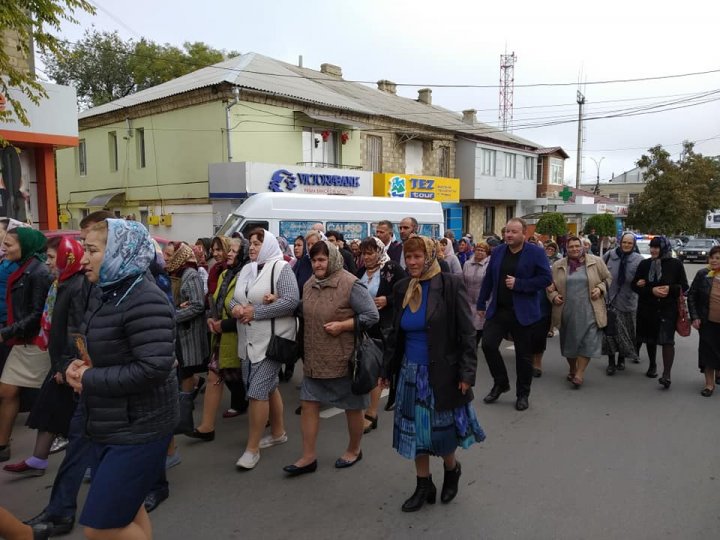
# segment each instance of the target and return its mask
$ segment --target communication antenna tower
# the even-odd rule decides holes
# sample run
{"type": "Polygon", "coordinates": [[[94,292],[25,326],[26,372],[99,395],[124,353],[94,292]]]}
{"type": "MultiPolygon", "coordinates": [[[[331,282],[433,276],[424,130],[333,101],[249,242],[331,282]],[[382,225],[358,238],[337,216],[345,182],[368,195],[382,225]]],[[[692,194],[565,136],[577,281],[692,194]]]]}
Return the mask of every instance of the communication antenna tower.
{"type": "Polygon", "coordinates": [[[510,54],[501,54],[500,69],[499,100],[499,124],[503,131],[512,131],[513,111],[514,85],[514,68],[517,58],[514,52],[510,54]]]}

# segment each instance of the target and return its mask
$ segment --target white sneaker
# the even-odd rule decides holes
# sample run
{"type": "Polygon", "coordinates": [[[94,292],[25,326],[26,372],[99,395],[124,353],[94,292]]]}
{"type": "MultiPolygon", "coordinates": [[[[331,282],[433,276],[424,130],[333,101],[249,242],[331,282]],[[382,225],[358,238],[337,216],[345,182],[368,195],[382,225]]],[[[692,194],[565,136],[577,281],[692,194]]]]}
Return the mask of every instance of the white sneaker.
{"type": "Polygon", "coordinates": [[[283,444],[287,442],[288,438],[286,433],[283,433],[280,437],[274,438],[271,434],[263,437],[259,443],[259,448],[263,449],[272,447],[273,446],[283,444]]]}
{"type": "Polygon", "coordinates": [[[256,466],[260,459],[260,453],[253,453],[245,451],[236,463],[236,468],[251,470],[256,466]]]}

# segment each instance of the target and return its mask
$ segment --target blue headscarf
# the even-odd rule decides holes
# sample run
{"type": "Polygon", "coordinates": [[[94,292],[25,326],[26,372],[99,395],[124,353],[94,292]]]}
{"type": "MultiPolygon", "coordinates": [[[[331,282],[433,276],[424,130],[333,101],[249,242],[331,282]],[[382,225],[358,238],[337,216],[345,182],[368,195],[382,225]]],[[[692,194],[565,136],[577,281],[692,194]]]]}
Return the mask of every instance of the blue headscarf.
{"type": "Polygon", "coordinates": [[[135,276],[139,279],[145,274],[155,257],[155,250],[147,230],[141,223],[119,219],[107,219],[108,235],[103,261],[99,272],[100,276],[99,283],[100,287],[108,287],[118,283],[129,277],[135,276]]]}

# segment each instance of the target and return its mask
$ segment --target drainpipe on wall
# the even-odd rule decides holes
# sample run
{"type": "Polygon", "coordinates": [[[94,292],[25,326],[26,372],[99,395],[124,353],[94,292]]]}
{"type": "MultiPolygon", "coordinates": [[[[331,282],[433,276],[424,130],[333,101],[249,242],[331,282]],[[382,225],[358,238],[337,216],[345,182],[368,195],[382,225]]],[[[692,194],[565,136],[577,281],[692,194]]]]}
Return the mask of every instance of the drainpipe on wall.
{"type": "Polygon", "coordinates": [[[232,91],[234,96],[234,100],[230,104],[226,106],[226,128],[227,146],[228,162],[232,162],[232,147],[231,142],[230,123],[231,109],[239,103],[239,96],[240,90],[237,86],[233,86],[232,91]]]}

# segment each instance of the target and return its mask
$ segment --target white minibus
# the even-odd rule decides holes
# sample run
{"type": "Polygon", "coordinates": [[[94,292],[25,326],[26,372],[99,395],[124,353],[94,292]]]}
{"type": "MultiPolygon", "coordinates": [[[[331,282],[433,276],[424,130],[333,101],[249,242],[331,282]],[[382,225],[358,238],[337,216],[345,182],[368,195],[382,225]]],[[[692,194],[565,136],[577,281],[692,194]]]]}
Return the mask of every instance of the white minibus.
{"type": "Polygon", "coordinates": [[[291,244],[296,237],[307,233],[315,223],[323,223],[326,231],[334,230],[343,234],[346,240],[362,239],[374,233],[376,224],[382,220],[389,220],[394,224],[396,236],[399,240],[397,225],[404,217],[413,217],[418,221],[420,234],[439,239],[444,233],[444,217],[442,205],[438,202],[399,198],[299,194],[270,192],[252,195],[229,216],[217,234],[229,236],[238,231],[245,235],[254,228],[261,227],[287,239],[291,244]]]}

